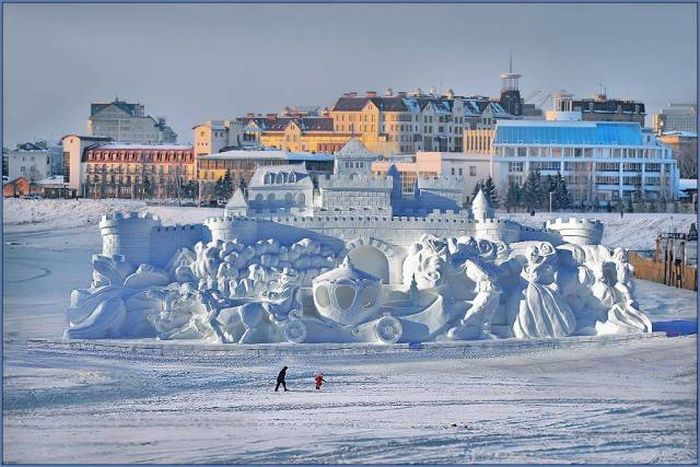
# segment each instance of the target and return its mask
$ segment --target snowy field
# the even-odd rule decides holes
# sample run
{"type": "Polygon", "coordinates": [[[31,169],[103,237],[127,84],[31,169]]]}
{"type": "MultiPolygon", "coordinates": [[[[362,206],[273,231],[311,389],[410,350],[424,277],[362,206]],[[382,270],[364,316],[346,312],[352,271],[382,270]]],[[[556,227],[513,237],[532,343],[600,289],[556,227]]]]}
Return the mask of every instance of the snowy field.
{"type": "MultiPolygon", "coordinates": [[[[141,203],[9,200],[4,209],[3,320],[4,328],[3,461],[13,463],[326,463],[457,463],[476,462],[499,463],[535,462],[576,463],[697,463],[696,334],[636,339],[567,339],[545,342],[506,342],[498,349],[492,343],[440,348],[380,350],[370,347],[312,352],[284,348],[222,352],[161,350],[127,352],[107,347],[82,350],[32,340],[60,338],[63,328],[63,311],[72,288],[87,286],[91,275],[90,256],[102,248],[95,222],[106,210],[146,210],[141,203]],[[281,365],[289,365],[289,393],[273,393],[273,381],[281,365]],[[312,375],[319,370],[324,372],[329,383],[319,393],[313,389],[312,375]]],[[[696,293],[638,281],[639,300],[657,328],[681,335],[697,327],[696,293]]],[[[694,216],[627,214],[620,223],[611,215],[596,215],[606,223],[606,243],[641,249],[652,248],[655,233],[673,224],[685,231],[694,216]]],[[[196,222],[221,210],[150,207],[168,223],[196,222]]]]}

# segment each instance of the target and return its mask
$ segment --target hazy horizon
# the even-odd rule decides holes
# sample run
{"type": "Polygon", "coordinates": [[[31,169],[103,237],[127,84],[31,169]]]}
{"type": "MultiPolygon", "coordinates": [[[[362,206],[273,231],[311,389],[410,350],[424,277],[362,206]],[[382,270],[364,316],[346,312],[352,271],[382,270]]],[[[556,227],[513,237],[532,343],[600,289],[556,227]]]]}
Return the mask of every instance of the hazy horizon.
{"type": "Polygon", "coordinates": [[[3,144],[7,147],[41,138],[53,141],[68,133],[85,133],[91,101],[119,99],[145,104],[147,114],[166,117],[182,144],[192,141],[192,127],[201,121],[280,111],[286,105],[330,106],[343,92],[375,90],[453,89],[456,94],[498,96],[501,72],[507,71],[509,53],[512,49],[514,71],[523,74],[519,85],[524,98],[540,90],[533,103],[562,88],[582,98],[594,94],[601,80],[609,96],[639,100],[646,104],[648,126],[653,113],[670,102],[695,102],[697,85],[696,4],[489,4],[145,4],[4,4],[3,78],[3,144]]]}

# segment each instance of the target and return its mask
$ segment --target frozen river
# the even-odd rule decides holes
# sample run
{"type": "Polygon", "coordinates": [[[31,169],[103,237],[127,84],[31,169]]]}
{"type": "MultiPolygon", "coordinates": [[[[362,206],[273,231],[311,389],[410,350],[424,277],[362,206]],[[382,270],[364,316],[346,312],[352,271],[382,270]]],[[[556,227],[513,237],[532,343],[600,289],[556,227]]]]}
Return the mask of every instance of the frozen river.
{"type": "MultiPolygon", "coordinates": [[[[97,350],[79,350],[26,344],[28,338],[59,338],[63,329],[63,310],[72,288],[86,286],[91,278],[90,256],[101,248],[95,227],[5,234],[4,252],[4,389],[4,461],[19,463],[96,463],[157,462],[170,463],[477,462],[603,462],[697,462],[696,336],[656,337],[620,342],[602,339],[585,343],[572,340],[545,345],[509,346],[507,351],[493,353],[450,349],[363,354],[325,351],[318,355],[299,352],[249,353],[166,352],[165,356],[97,350]],[[272,382],[282,364],[289,365],[290,393],[273,393],[272,382]],[[321,392],[314,391],[311,376],[321,369],[329,381],[321,392]]],[[[696,324],[696,293],[639,282],[639,301],[656,326],[685,333],[696,324]]]]}

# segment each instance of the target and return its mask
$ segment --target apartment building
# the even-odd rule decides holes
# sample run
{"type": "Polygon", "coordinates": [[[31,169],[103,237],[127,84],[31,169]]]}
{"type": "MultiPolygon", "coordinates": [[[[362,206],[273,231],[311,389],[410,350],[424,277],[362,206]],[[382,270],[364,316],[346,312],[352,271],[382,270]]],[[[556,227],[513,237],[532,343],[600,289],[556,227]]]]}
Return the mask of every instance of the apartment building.
{"type": "Polygon", "coordinates": [[[110,102],[91,102],[90,115],[87,125],[88,135],[99,137],[108,137],[117,142],[148,144],[175,144],[178,135],[166,124],[166,117],[153,117],[145,113],[145,107],[138,103],[128,103],[117,98],[110,102]]]}

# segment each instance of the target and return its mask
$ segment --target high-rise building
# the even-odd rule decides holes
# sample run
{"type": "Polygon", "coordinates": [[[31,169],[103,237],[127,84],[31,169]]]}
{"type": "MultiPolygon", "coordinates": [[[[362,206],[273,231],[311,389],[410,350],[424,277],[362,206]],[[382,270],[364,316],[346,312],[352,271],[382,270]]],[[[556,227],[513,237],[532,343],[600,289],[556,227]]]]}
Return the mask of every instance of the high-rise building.
{"type": "Polygon", "coordinates": [[[667,107],[661,110],[653,115],[653,130],[658,133],[675,132],[684,132],[697,133],[697,107],[695,104],[669,103],[667,107]]]}
{"type": "Polygon", "coordinates": [[[103,137],[108,137],[117,142],[149,144],[171,144],[176,142],[177,136],[173,130],[167,125],[165,117],[154,117],[145,114],[145,109],[142,104],[125,102],[117,98],[112,102],[91,102],[90,116],[88,120],[87,129],[90,136],[103,137]]]}

